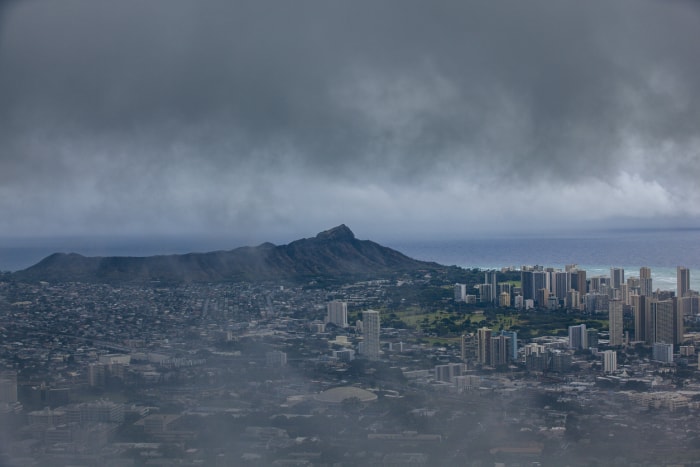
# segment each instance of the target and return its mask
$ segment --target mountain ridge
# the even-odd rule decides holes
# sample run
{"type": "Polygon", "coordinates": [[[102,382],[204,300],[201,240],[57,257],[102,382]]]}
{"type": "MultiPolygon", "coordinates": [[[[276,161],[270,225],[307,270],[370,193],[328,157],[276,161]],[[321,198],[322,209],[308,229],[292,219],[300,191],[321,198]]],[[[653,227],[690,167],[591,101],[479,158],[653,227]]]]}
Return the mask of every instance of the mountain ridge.
{"type": "Polygon", "coordinates": [[[345,224],[318,233],[315,237],[298,239],[285,245],[277,245],[267,242],[255,247],[245,246],[233,249],[208,252],[136,257],[128,256],[87,257],[76,253],[53,253],[29,268],[13,273],[15,279],[27,281],[70,282],[143,282],[152,281],[175,282],[213,282],[283,280],[297,281],[319,276],[333,278],[348,276],[379,277],[398,272],[442,268],[439,264],[413,259],[397,251],[368,240],[359,240],[345,224]]]}

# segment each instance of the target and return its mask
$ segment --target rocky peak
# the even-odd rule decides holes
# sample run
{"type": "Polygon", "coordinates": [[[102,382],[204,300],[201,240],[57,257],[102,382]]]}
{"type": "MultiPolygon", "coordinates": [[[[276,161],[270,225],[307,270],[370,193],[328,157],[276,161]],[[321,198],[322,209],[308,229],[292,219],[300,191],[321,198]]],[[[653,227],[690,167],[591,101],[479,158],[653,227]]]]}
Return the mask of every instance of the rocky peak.
{"type": "Polygon", "coordinates": [[[326,240],[343,241],[354,240],[355,238],[354,234],[345,224],[341,224],[341,225],[317,234],[316,239],[321,240],[326,240]]]}

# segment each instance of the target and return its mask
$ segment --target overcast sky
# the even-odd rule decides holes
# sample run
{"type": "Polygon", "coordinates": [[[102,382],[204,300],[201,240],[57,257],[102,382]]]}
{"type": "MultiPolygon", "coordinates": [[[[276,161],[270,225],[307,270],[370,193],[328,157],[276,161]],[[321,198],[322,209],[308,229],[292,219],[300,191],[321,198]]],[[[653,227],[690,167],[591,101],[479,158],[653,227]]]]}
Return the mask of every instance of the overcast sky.
{"type": "Polygon", "coordinates": [[[362,238],[467,234],[600,225],[696,225],[700,214],[700,3],[692,1],[552,0],[416,1],[408,0],[334,1],[24,0],[0,5],[0,216],[3,235],[30,235],[208,233],[256,239],[297,238],[344,222],[362,238]]]}

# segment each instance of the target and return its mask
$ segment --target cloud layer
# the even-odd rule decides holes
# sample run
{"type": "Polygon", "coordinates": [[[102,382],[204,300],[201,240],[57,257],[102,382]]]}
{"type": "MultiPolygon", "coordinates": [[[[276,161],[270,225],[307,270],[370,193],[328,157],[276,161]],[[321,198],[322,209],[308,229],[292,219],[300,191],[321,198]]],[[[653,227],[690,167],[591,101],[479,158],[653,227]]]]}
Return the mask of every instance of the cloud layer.
{"type": "Polygon", "coordinates": [[[6,234],[269,232],[310,233],[343,222],[364,233],[429,234],[605,223],[631,218],[656,226],[700,216],[700,56],[700,7],[689,1],[433,1],[209,1],[205,2],[68,0],[59,3],[37,0],[5,4],[0,11],[0,215],[7,220],[6,234]]]}

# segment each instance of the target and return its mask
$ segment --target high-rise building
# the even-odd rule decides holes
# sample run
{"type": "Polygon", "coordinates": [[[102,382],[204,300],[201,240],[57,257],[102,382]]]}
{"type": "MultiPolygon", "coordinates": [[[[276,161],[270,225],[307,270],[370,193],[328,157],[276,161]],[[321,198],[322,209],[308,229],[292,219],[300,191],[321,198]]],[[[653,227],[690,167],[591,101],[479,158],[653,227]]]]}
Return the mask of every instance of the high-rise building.
{"type": "Polygon", "coordinates": [[[490,295],[487,301],[485,298],[482,302],[490,301],[490,303],[497,303],[497,273],[496,269],[491,271],[485,271],[485,280],[484,284],[490,285],[490,295]]]}
{"type": "Polygon", "coordinates": [[[682,343],[684,330],[682,313],[678,305],[678,300],[675,298],[660,301],[654,300],[651,302],[650,311],[652,338],[652,342],[658,342],[676,345],[682,343]]]}
{"type": "Polygon", "coordinates": [[[88,384],[93,387],[103,386],[106,384],[107,370],[107,365],[99,363],[90,363],[87,368],[87,376],[88,384]]]}
{"type": "Polygon", "coordinates": [[[543,271],[521,271],[521,287],[524,300],[530,299],[535,301],[536,304],[540,306],[546,306],[546,303],[539,303],[537,295],[539,290],[546,288],[547,282],[547,273],[543,271]]]}
{"type": "Polygon", "coordinates": [[[581,324],[579,325],[569,326],[568,330],[569,332],[569,348],[577,350],[586,349],[587,347],[587,333],[585,324],[581,324]]]}
{"type": "Polygon", "coordinates": [[[653,344],[652,349],[652,360],[664,363],[673,363],[673,344],[660,343],[658,342],[653,344]]]}
{"type": "Polygon", "coordinates": [[[571,284],[571,288],[578,291],[581,296],[584,296],[587,292],[587,284],[586,275],[587,275],[585,270],[578,270],[572,273],[571,284]]]}
{"type": "Polygon", "coordinates": [[[461,337],[461,358],[463,362],[474,359],[477,354],[477,346],[478,348],[477,337],[473,334],[463,334],[461,337]]]}
{"type": "Polygon", "coordinates": [[[584,297],[585,306],[585,310],[590,313],[605,313],[609,311],[609,298],[607,295],[599,293],[592,293],[588,292],[584,297]]]}
{"type": "Polygon", "coordinates": [[[541,353],[533,353],[526,355],[525,360],[526,366],[529,371],[546,371],[549,365],[550,356],[549,352],[543,352],[541,353]]]}
{"type": "Polygon", "coordinates": [[[656,340],[656,304],[658,300],[652,297],[644,297],[640,296],[639,312],[633,310],[635,314],[635,320],[637,319],[638,313],[640,321],[639,325],[635,322],[635,334],[638,326],[641,327],[640,336],[635,340],[642,341],[648,345],[652,345],[656,340]]]}
{"type": "Polygon", "coordinates": [[[559,271],[554,268],[549,267],[544,269],[545,277],[545,287],[551,294],[555,293],[555,273],[559,271]]]}
{"type": "Polygon", "coordinates": [[[558,300],[562,301],[566,300],[566,296],[567,292],[571,289],[571,273],[569,272],[556,271],[554,274],[554,288],[553,292],[558,300]]]}
{"type": "Polygon", "coordinates": [[[500,293],[499,298],[499,306],[502,307],[507,308],[511,306],[510,294],[509,293],[504,291],[500,293]]]}
{"type": "Polygon", "coordinates": [[[498,293],[499,295],[504,292],[508,293],[509,295],[513,293],[513,286],[511,283],[507,282],[503,282],[498,284],[498,293]]]}
{"type": "Polygon", "coordinates": [[[538,289],[536,297],[536,303],[538,303],[538,306],[542,308],[546,308],[548,306],[549,302],[549,296],[550,294],[547,288],[541,288],[543,289],[538,289]]]}
{"type": "Polygon", "coordinates": [[[622,284],[619,290],[616,290],[616,293],[615,298],[618,298],[622,300],[624,305],[630,305],[629,298],[629,290],[627,282],[626,284],[622,284]]]}
{"type": "Polygon", "coordinates": [[[576,290],[572,289],[567,292],[566,299],[566,307],[570,309],[579,309],[581,304],[581,300],[579,292],[576,290]]]}
{"type": "Polygon", "coordinates": [[[509,339],[507,344],[508,348],[509,359],[514,360],[518,360],[518,354],[517,331],[510,331],[500,330],[499,335],[505,336],[509,339]]]}
{"type": "Polygon", "coordinates": [[[608,302],[609,318],[609,340],[611,346],[618,346],[623,345],[623,305],[621,300],[611,300],[608,302]]]}
{"type": "Polygon", "coordinates": [[[380,355],[380,315],[378,311],[372,310],[366,310],[362,312],[363,340],[360,353],[371,360],[378,360],[380,355]]]}
{"type": "Polygon", "coordinates": [[[556,372],[563,372],[567,371],[571,368],[572,360],[572,355],[570,351],[564,351],[556,349],[552,349],[549,353],[550,353],[550,359],[549,366],[551,371],[556,372]]]}
{"type": "Polygon", "coordinates": [[[534,275],[533,271],[523,270],[521,272],[521,287],[523,296],[523,300],[531,299],[535,300],[534,289],[534,275]]]}
{"type": "Polygon", "coordinates": [[[640,279],[637,277],[632,276],[627,278],[626,283],[628,290],[633,291],[640,288],[640,279]]]}
{"type": "Polygon", "coordinates": [[[492,336],[490,340],[490,345],[489,366],[496,366],[508,364],[510,360],[509,343],[511,339],[510,336],[502,335],[492,336]]]}
{"type": "Polygon", "coordinates": [[[463,363],[450,363],[443,365],[438,365],[434,367],[434,378],[436,381],[447,382],[451,382],[455,379],[453,378],[464,375],[467,366],[463,363]]]}
{"type": "Polygon", "coordinates": [[[466,284],[462,284],[458,283],[454,285],[454,297],[455,301],[459,302],[463,302],[466,301],[466,284]]]}
{"type": "Polygon", "coordinates": [[[347,314],[347,303],[340,301],[332,301],[327,304],[327,314],[326,323],[332,323],[338,326],[343,327],[348,327],[347,314]]]}
{"type": "Polygon", "coordinates": [[[486,365],[490,364],[491,340],[492,333],[491,328],[483,327],[477,330],[477,360],[479,364],[486,365]]]}
{"type": "Polygon", "coordinates": [[[631,300],[634,322],[634,341],[647,342],[647,335],[648,331],[647,324],[648,297],[644,295],[631,295],[631,300]]]}
{"type": "Polygon", "coordinates": [[[491,298],[492,294],[491,293],[492,289],[491,284],[477,284],[477,288],[479,295],[479,301],[482,303],[491,303],[491,298]]]}
{"type": "Polygon", "coordinates": [[[687,294],[686,296],[678,299],[678,305],[680,308],[680,312],[683,317],[691,317],[700,314],[700,296],[696,295],[687,294]]]}
{"type": "Polygon", "coordinates": [[[514,307],[518,309],[522,309],[524,307],[525,303],[523,298],[522,295],[516,295],[514,299],[514,307]]]}
{"type": "Polygon", "coordinates": [[[635,277],[627,278],[627,283],[625,287],[625,304],[631,306],[632,304],[632,296],[640,295],[640,282],[639,278],[635,277]]]}
{"type": "Polygon", "coordinates": [[[612,267],[610,270],[610,274],[611,288],[616,289],[620,289],[622,285],[625,282],[624,277],[624,269],[620,268],[612,267]]]}
{"type": "Polygon", "coordinates": [[[684,297],[689,292],[690,288],[690,271],[686,268],[678,265],[677,270],[677,297],[680,298],[684,297]]]}
{"type": "Polygon", "coordinates": [[[603,356],[604,372],[607,373],[612,373],[617,371],[617,365],[616,350],[607,350],[603,352],[603,356]]]}
{"type": "Polygon", "coordinates": [[[587,329],[587,344],[589,348],[597,348],[598,346],[598,331],[595,329],[587,329]]]}
{"type": "Polygon", "coordinates": [[[640,267],[640,295],[651,297],[653,293],[651,270],[649,267],[640,267]]]}
{"type": "Polygon", "coordinates": [[[675,328],[674,323],[675,318],[674,313],[674,306],[678,303],[675,299],[659,301],[656,308],[656,342],[663,342],[667,344],[675,344],[676,342],[674,335],[675,328]]]}

